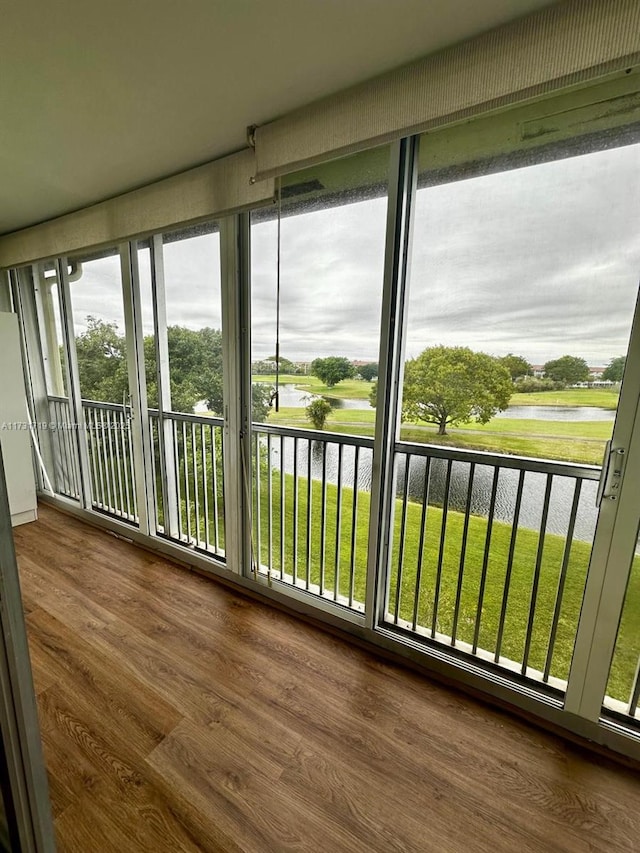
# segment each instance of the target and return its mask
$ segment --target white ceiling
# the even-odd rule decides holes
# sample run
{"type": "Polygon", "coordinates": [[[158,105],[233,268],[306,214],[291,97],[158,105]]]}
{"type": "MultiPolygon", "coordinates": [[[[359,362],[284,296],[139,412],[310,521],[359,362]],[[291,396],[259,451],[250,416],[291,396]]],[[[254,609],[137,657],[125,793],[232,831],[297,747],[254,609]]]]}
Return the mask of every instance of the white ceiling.
{"type": "Polygon", "coordinates": [[[308,102],[547,5],[548,0],[264,0],[25,0],[3,4],[0,32],[0,234],[63,214],[242,148],[247,124],[261,124],[308,102]]]}

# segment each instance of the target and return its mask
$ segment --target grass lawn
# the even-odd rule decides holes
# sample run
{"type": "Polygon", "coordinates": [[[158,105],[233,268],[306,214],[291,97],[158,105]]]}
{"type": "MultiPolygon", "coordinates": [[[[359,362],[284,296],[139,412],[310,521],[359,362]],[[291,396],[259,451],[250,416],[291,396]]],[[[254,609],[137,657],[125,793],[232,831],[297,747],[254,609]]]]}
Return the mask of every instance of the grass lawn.
{"type": "MultiPolygon", "coordinates": [[[[587,406],[615,410],[617,406],[619,393],[617,389],[605,388],[578,388],[559,391],[513,394],[510,401],[511,406],[553,406],[572,407],[587,406]]],[[[302,392],[312,393],[329,397],[368,400],[373,383],[362,380],[345,380],[330,388],[322,384],[317,377],[310,375],[303,376],[284,374],[280,376],[280,384],[292,384],[302,392]]],[[[275,375],[253,375],[252,382],[275,384],[275,375]]]]}
{"type": "MultiPolygon", "coordinates": [[[[338,488],[327,483],[324,506],[325,534],[322,538],[322,482],[312,480],[310,542],[307,535],[308,480],[298,477],[297,534],[294,541],[293,476],[273,472],[271,499],[271,544],[269,549],[269,510],[266,470],[261,471],[259,559],[264,566],[270,561],[275,578],[279,576],[281,564],[281,522],[284,528],[284,565],[286,574],[294,573],[294,542],[297,559],[295,571],[297,578],[319,585],[327,593],[353,594],[354,600],[364,602],[369,508],[369,493],[358,492],[352,573],[353,489],[345,487],[340,492],[340,532],[338,537],[338,488]],[[285,509],[281,517],[281,490],[284,485],[285,509]]],[[[428,506],[419,584],[418,574],[422,505],[408,501],[398,607],[399,619],[412,622],[417,595],[417,624],[430,632],[435,617],[435,631],[451,636],[458,584],[464,514],[450,510],[447,515],[444,555],[439,587],[437,583],[438,553],[443,513],[439,507],[428,506]],[[437,612],[434,613],[435,589],[439,588],[437,612]]],[[[515,554],[507,604],[501,655],[518,662],[522,661],[538,544],[537,532],[520,528],[516,534],[515,554]]],[[[557,636],[552,658],[551,675],[567,679],[590,552],[590,544],[574,540],[560,610],[557,636]]],[[[545,539],[530,653],[529,666],[544,670],[565,544],[562,536],[548,534],[545,539]]],[[[480,618],[479,647],[495,652],[512,528],[508,523],[494,521],[480,618]]],[[[460,589],[457,637],[464,642],[473,643],[487,531],[487,519],[471,516],[460,589]]],[[[638,658],[634,640],[640,633],[640,613],[626,609],[608,693],[619,700],[628,698],[638,658]]],[[[401,501],[396,499],[392,568],[390,580],[389,609],[393,616],[398,591],[401,501]]],[[[640,560],[636,559],[627,600],[636,600],[640,592],[640,560]]],[[[257,526],[254,501],[254,539],[257,543],[257,526]]]]}
{"type": "MultiPolygon", "coordinates": [[[[406,424],[401,427],[401,438],[407,441],[481,450],[588,464],[601,464],[605,441],[611,436],[612,422],[603,421],[590,422],[546,421],[531,419],[494,419],[485,425],[470,423],[456,429],[451,429],[447,436],[437,436],[435,426],[424,424],[406,424]]],[[[326,426],[327,431],[366,436],[374,436],[375,410],[334,409],[329,417],[326,426]]],[[[302,408],[282,407],[279,413],[271,411],[267,422],[299,428],[311,428],[302,408]]]]}
{"type": "MultiPolygon", "coordinates": [[[[343,398],[368,400],[373,383],[362,380],[344,380],[332,387],[324,385],[317,377],[310,375],[292,375],[284,374],[279,377],[280,384],[292,384],[303,393],[311,393],[337,399],[343,398]]],[[[251,381],[255,383],[262,383],[275,384],[275,375],[254,375],[251,381]]]]}

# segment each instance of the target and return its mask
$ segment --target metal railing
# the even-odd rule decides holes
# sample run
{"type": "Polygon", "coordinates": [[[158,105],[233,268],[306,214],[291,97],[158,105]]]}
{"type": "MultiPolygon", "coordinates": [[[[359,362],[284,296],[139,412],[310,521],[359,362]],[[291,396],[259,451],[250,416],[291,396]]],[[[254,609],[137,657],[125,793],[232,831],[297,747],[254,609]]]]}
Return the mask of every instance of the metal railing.
{"type": "Polygon", "coordinates": [[[82,405],[84,415],[88,446],[92,504],[94,508],[130,522],[137,523],[138,517],[135,483],[135,471],[130,418],[124,405],[83,400],[82,405]]]}
{"type": "Polygon", "coordinates": [[[441,643],[533,679],[562,688],[567,679],[583,595],[596,516],[595,493],[601,470],[597,467],[398,442],[395,447],[397,492],[394,532],[386,621],[416,636],[441,643]]]}
{"type": "Polygon", "coordinates": [[[223,420],[216,417],[178,413],[160,413],[156,410],[149,410],[156,489],[156,526],[159,533],[181,543],[224,557],[225,539],[224,504],[225,506],[223,420]]]}
{"type": "Polygon", "coordinates": [[[48,427],[50,432],[54,457],[53,486],[57,493],[65,496],[74,500],[80,500],[80,482],[78,462],[77,436],[68,399],[63,397],[48,396],[50,421],[48,427]]]}
{"type": "MultiPolygon", "coordinates": [[[[561,690],[568,676],[597,516],[595,497],[601,468],[399,441],[395,446],[395,496],[383,625],[427,644],[444,645],[458,653],[561,690]]],[[[370,438],[261,424],[252,425],[252,541],[254,569],[272,579],[359,612],[364,612],[373,442],[370,438]]],[[[149,411],[155,489],[156,533],[224,559],[225,517],[223,420],[210,416],[149,411]]],[[[135,524],[137,512],[131,423],[123,406],[83,400],[93,507],[135,524]]],[[[49,397],[57,492],[80,499],[77,437],[66,398],[49,397]]],[[[626,672],[623,699],[607,696],[606,707],[637,720],[640,698],[640,664],[633,677],[626,672]]]]}
{"type": "MultiPolygon", "coordinates": [[[[555,462],[435,446],[400,442],[395,445],[396,493],[384,624],[425,642],[442,644],[502,669],[563,689],[567,678],[584,589],[596,517],[595,497],[600,470],[597,466],[555,462]]],[[[360,611],[364,608],[366,575],[370,477],[373,445],[372,439],[300,429],[253,424],[253,549],[257,570],[277,580],[360,611]]]]}
{"type": "Polygon", "coordinates": [[[368,480],[373,444],[371,439],[299,429],[254,424],[252,432],[253,507],[252,532],[255,565],[258,571],[292,586],[309,591],[357,611],[364,610],[369,510],[368,480]]]}

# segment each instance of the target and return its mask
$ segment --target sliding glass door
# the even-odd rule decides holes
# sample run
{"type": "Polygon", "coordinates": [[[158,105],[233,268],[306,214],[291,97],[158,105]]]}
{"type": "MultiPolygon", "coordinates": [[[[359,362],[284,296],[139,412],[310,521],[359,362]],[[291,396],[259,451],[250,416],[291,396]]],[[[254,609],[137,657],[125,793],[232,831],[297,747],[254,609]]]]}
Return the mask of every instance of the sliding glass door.
{"type": "Polygon", "coordinates": [[[622,461],[629,448],[629,415],[617,410],[620,399],[637,400],[640,384],[632,371],[623,374],[637,298],[640,267],[640,147],[632,146],[537,162],[531,154],[497,165],[489,161],[450,170],[446,180],[430,167],[429,136],[422,138],[413,219],[410,285],[406,300],[399,415],[396,427],[390,556],[383,625],[563,692],[569,677],[588,574],[597,576],[607,545],[593,546],[602,537],[610,541],[622,461]]]}
{"type": "Polygon", "coordinates": [[[69,331],[73,352],[71,360],[76,362],[84,430],[80,431],[81,459],[87,469],[85,473],[90,489],[91,507],[136,525],[139,519],[134,449],[132,396],[129,383],[131,350],[128,346],[122,280],[122,260],[118,249],[113,248],[95,255],[73,258],[67,280],[72,325],[69,331]],[[82,449],[82,438],[86,439],[82,449]]]}
{"type": "Polygon", "coordinates": [[[389,159],[389,148],[382,148],[291,175],[282,181],[276,206],[254,213],[251,228],[251,275],[252,469],[253,475],[252,528],[254,571],[271,579],[357,612],[364,611],[374,430],[376,421],[375,392],[380,335],[389,159]]]}

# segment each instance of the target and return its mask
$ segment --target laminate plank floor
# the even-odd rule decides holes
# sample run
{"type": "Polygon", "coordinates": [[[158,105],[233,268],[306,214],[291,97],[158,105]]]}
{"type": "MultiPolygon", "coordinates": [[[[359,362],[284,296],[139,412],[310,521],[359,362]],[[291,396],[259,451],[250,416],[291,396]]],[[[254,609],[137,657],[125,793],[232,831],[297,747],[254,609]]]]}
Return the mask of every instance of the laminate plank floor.
{"type": "Polygon", "coordinates": [[[381,659],[319,629],[42,505],[38,522],[15,529],[29,641],[59,850],[74,853],[212,851],[259,853],[263,851],[397,851],[402,853],[640,851],[640,775],[455,691],[381,659]]]}

